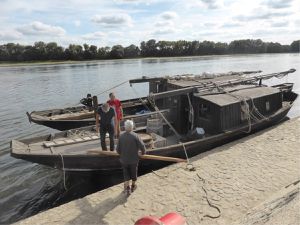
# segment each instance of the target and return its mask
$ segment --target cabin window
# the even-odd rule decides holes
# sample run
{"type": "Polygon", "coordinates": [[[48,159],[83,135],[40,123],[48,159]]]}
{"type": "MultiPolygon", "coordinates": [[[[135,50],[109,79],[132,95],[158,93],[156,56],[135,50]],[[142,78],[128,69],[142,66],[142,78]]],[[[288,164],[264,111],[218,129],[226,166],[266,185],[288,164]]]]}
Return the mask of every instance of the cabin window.
{"type": "Polygon", "coordinates": [[[207,117],[210,111],[210,107],[206,104],[200,104],[199,111],[199,116],[202,117],[207,117]]]}
{"type": "Polygon", "coordinates": [[[266,111],[269,111],[270,109],[270,102],[268,101],[266,101],[266,111]]]}

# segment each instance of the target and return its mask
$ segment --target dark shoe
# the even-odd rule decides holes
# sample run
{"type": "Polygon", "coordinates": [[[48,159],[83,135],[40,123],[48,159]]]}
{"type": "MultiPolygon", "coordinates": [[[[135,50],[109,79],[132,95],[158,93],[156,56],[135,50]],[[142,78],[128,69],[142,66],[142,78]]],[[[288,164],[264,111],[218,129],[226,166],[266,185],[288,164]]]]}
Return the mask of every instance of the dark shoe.
{"type": "Polygon", "coordinates": [[[128,187],[124,188],[123,193],[124,193],[128,196],[131,194],[130,187],[131,186],[126,186],[128,187]]]}
{"type": "Polygon", "coordinates": [[[130,196],[131,192],[129,185],[127,188],[127,196],[130,196]]]}
{"type": "Polygon", "coordinates": [[[132,185],[131,188],[131,192],[133,192],[137,189],[137,185],[135,184],[136,185],[132,185]]]}

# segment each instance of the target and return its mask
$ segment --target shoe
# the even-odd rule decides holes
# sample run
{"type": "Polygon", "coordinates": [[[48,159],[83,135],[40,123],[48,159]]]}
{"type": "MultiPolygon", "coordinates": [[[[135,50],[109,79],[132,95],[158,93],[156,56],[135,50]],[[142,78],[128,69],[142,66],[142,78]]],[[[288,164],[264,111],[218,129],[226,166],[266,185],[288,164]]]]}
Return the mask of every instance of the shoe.
{"type": "Polygon", "coordinates": [[[131,191],[130,186],[126,186],[128,187],[124,188],[123,193],[125,193],[128,197],[131,193],[131,191]]]}
{"type": "Polygon", "coordinates": [[[132,185],[131,188],[131,192],[133,192],[137,189],[137,185],[135,184],[136,185],[132,185]]]}
{"type": "Polygon", "coordinates": [[[130,196],[131,192],[129,185],[127,188],[127,196],[130,196]]]}

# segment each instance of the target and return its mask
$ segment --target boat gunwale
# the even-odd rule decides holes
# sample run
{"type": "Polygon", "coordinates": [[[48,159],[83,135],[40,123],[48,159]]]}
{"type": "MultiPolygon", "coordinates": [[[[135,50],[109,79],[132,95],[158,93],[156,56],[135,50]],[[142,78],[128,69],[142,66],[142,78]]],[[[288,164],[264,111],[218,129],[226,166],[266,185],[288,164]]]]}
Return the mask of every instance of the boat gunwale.
{"type": "MultiPolygon", "coordinates": [[[[237,132],[242,132],[250,127],[248,125],[244,125],[237,128],[231,129],[221,133],[214,135],[209,136],[204,138],[190,141],[186,142],[183,142],[163,147],[152,149],[146,153],[150,154],[154,154],[153,155],[159,151],[163,151],[172,149],[173,148],[177,148],[181,146],[186,148],[186,150],[189,150],[189,147],[195,144],[201,143],[201,142],[205,141],[209,141],[215,139],[219,137],[223,137],[224,135],[228,135],[237,132]]],[[[288,104],[283,105],[280,109],[271,114],[267,119],[271,119],[275,117],[293,106],[294,102],[286,101],[284,101],[288,104]]],[[[85,153],[86,154],[65,154],[62,156],[67,157],[75,156],[86,157],[95,156],[103,158],[108,157],[106,156],[97,155],[93,154],[89,154],[85,153]]],[[[60,155],[58,154],[22,154],[14,153],[13,149],[11,147],[11,155],[20,155],[26,156],[30,155],[39,156],[47,156],[52,157],[60,155]]],[[[264,119],[257,122],[254,121],[251,125],[253,127],[257,126],[267,120],[264,119]]],[[[22,143],[26,140],[30,140],[34,138],[28,138],[30,139],[26,139],[16,140],[22,143]]],[[[36,138],[48,137],[52,134],[47,134],[49,135],[44,135],[36,138]]],[[[62,131],[55,134],[59,135],[57,134],[62,134],[67,132],[69,131],[62,131]]],[[[93,127],[94,126],[89,126],[89,127],[93,127]]],[[[87,127],[83,127],[83,128],[87,128],[87,127]]],[[[11,144],[13,140],[12,139],[11,144]]]]}

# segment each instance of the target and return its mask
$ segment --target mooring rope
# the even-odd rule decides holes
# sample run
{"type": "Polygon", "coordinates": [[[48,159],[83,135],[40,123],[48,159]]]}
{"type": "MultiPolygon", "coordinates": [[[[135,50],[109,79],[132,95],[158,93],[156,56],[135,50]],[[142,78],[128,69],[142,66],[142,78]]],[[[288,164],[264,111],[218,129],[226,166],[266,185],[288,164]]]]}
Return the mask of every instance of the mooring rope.
{"type": "Polygon", "coordinates": [[[130,81],[128,80],[125,81],[120,83],[110,88],[105,90],[100,93],[99,93],[95,95],[99,96],[103,94],[116,88],[123,85],[124,84],[130,81]]]}
{"type": "Polygon", "coordinates": [[[63,155],[59,152],[58,152],[54,150],[56,149],[52,148],[53,151],[61,157],[62,166],[63,174],[63,183],[65,191],[68,191],[66,183],[66,177],[65,168],[63,155]]]}
{"type": "Polygon", "coordinates": [[[67,191],[68,190],[66,184],[66,176],[64,162],[63,155],[61,153],[57,153],[60,155],[62,162],[63,175],[63,179],[64,189],[67,191]]]}
{"type": "Polygon", "coordinates": [[[142,100],[140,96],[139,98],[139,95],[133,86],[131,84],[130,88],[131,87],[134,93],[145,107],[148,111],[151,111],[149,107],[147,105],[143,100],[143,98],[142,100]]]}
{"type": "Polygon", "coordinates": [[[197,173],[198,178],[203,182],[202,189],[204,191],[206,200],[209,206],[217,210],[218,211],[218,215],[216,216],[212,216],[208,214],[206,214],[202,217],[206,217],[214,219],[219,218],[221,215],[221,210],[216,206],[211,203],[208,197],[207,191],[205,187],[205,183],[206,183],[205,179],[203,178],[197,173]]]}
{"type": "MultiPolygon", "coordinates": [[[[199,179],[203,183],[201,187],[203,191],[205,194],[205,198],[207,202],[210,207],[216,209],[218,213],[218,215],[217,216],[213,216],[208,214],[206,214],[202,217],[207,217],[213,219],[219,218],[221,215],[221,211],[219,207],[213,204],[210,200],[208,196],[208,193],[205,186],[206,182],[207,181],[203,178],[197,173],[198,174],[196,174],[199,179]]],[[[168,178],[171,173],[183,167],[176,167],[176,168],[170,171],[166,174],[161,175],[156,172],[152,170],[152,173],[158,177],[162,179],[168,178]]]]}

